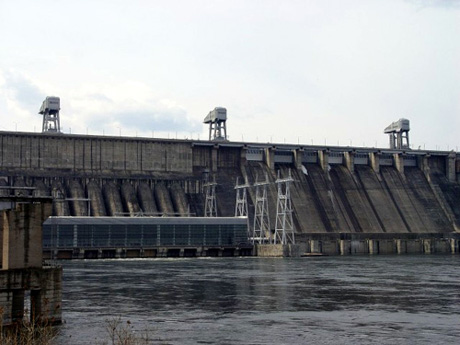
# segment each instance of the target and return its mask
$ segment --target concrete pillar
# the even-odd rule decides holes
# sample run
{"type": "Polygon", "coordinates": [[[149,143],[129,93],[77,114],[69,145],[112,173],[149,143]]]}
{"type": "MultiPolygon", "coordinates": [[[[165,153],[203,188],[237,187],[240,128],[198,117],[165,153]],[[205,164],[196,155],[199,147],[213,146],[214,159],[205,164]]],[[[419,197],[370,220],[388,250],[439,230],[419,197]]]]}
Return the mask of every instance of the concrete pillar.
{"type": "Polygon", "coordinates": [[[394,156],[394,163],[396,168],[399,172],[400,174],[404,174],[404,161],[403,154],[401,153],[395,153],[394,156]]]}
{"type": "Polygon", "coordinates": [[[369,158],[370,164],[375,173],[379,173],[380,171],[380,153],[378,152],[372,152],[370,153],[369,154],[369,158]]]}
{"type": "Polygon", "coordinates": [[[326,149],[322,150],[319,150],[318,153],[319,162],[322,169],[326,172],[328,171],[329,162],[328,164],[329,158],[329,151],[326,149]]]}
{"type": "Polygon", "coordinates": [[[320,253],[322,252],[321,247],[321,242],[318,240],[310,240],[310,252],[313,253],[320,253]]]}
{"type": "Polygon", "coordinates": [[[344,152],[344,157],[346,166],[349,171],[353,173],[354,171],[354,158],[355,152],[351,151],[347,152],[344,152]]]}
{"type": "Polygon", "coordinates": [[[395,241],[396,246],[396,250],[397,254],[406,254],[407,252],[407,242],[405,240],[397,239],[395,241]]]}
{"type": "Polygon", "coordinates": [[[378,254],[379,254],[379,241],[377,240],[370,239],[369,241],[368,239],[368,244],[369,254],[373,255],[378,254]]]}
{"type": "Polygon", "coordinates": [[[450,238],[451,253],[453,254],[455,253],[459,253],[459,240],[458,240],[454,238],[452,238],[451,240],[450,238]]]}
{"type": "Polygon", "coordinates": [[[167,250],[168,252],[167,248],[163,247],[159,247],[161,248],[158,248],[157,255],[159,257],[167,257],[167,250]]]}
{"type": "Polygon", "coordinates": [[[452,151],[453,152],[450,152],[446,160],[446,171],[447,177],[450,182],[456,182],[456,153],[452,151]]]}
{"type": "Polygon", "coordinates": [[[18,204],[15,210],[7,210],[2,212],[3,224],[3,249],[2,268],[7,269],[41,267],[43,258],[42,237],[42,224],[45,219],[45,213],[48,217],[51,213],[51,203],[47,204],[18,204]]]}
{"type": "Polygon", "coordinates": [[[217,172],[218,166],[218,146],[216,145],[212,147],[211,154],[211,171],[213,172],[217,172]]]}
{"type": "Polygon", "coordinates": [[[45,271],[44,274],[46,274],[46,279],[44,279],[44,283],[41,287],[41,292],[35,297],[40,298],[39,305],[41,311],[41,315],[47,318],[50,323],[60,323],[62,319],[62,310],[61,306],[62,300],[62,267],[57,267],[45,271]]]}
{"type": "Polygon", "coordinates": [[[433,244],[431,239],[424,239],[422,243],[423,243],[423,252],[426,254],[432,254],[433,252],[433,244]]]}
{"type": "Polygon", "coordinates": [[[284,250],[286,246],[280,244],[272,245],[274,244],[267,245],[257,244],[257,250],[256,248],[257,254],[257,256],[262,257],[281,257],[285,256],[284,254],[284,250]]]}
{"type": "Polygon", "coordinates": [[[340,240],[339,244],[340,250],[340,254],[343,255],[350,255],[351,253],[351,241],[349,240],[340,240]]]}
{"type": "Polygon", "coordinates": [[[275,148],[273,147],[269,147],[265,149],[265,153],[264,158],[266,165],[270,168],[268,169],[274,170],[275,168],[274,158],[275,152],[275,148]]]}
{"type": "Polygon", "coordinates": [[[304,154],[304,150],[299,148],[300,149],[297,149],[293,150],[294,163],[296,168],[299,169],[301,168],[302,164],[302,159],[304,154]]]}
{"type": "MultiPolygon", "coordinates": [[[[85,250],[83,249],[79,249],[77,256],[78,259],[84,259],[85,257],[85,250]]],[[[120,251],[120,256],[118,257],[121,257],[121,250],[120,251]]]]}

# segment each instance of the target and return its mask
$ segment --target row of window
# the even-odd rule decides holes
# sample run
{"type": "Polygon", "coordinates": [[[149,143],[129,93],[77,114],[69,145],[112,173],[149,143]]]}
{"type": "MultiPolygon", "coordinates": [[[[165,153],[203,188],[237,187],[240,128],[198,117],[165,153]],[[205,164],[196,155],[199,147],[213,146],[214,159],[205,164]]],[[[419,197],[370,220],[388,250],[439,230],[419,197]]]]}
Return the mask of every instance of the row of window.
{"type": "Polygon", "coordinates": [[[151,225],[147,226],[129,225],[54,225],[44,225],[43,232],[43,245],[45,249],[60,248],[103,247],[134,247],[157,246],[204,246],[209,245],[232,246],[248,242],[247,230],[246,226],[236,225],[215,225],[211,226],[201,225],[151,225]]]}

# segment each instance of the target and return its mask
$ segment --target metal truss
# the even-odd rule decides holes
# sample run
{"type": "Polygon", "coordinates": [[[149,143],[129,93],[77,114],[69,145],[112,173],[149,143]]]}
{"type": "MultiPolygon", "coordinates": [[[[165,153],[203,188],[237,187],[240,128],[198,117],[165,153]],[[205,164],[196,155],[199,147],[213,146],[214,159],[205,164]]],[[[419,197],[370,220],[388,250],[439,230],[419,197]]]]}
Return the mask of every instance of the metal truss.
{"type": "Polygon", "coordinates": [[[294,181],[291,176],[291,172],[289,169],[289,173],[287,178],[280,178],[280,173],[278,170],[278,176],[276,181],[278,188],[277,207],[277,211],[275,229],[274,244],[295,244],[293,219],[292,214],[293,210],[292,205],[290,191],[290,184],[294,181]]]}
{"type": "Polygon", "coordinates": [[[248,214],[247,190],[250,186],[247,182],[241,185],[239,185],[239,179],[237,176],[236,184],[234,188],[236,191],[235,218],[236,217],[242,216],[247,218],[248,214]]]}
{"type": "Polygon", "coordinates": [[[205,191],[205,198],[204,217],[217,217],[217,205],[216,200],[215,189],[217,184],[214,179],[214,181],[212,182],[206,181],[203,186],[205,191]]]}
{"type": "Polygon", "coordinates": [[[256,189],[256,197],[254,221],[253,231],[252,238],[252,243],[258,243],[262,244],[271,242],[270,220],[269,215],[267,193],[267,187],[269,184],[267,173],[265,176],[265,181],[261,182],[255,181],[254,186],[256,189]]]}

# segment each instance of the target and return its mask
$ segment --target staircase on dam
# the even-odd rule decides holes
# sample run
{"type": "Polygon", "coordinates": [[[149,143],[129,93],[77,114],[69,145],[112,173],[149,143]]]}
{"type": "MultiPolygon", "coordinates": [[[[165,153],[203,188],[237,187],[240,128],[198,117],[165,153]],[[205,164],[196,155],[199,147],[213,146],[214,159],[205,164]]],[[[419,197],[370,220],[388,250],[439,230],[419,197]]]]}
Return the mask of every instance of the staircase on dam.
{"type": "MultiPolygon", "coordinates": [[[[122,138],[73,135],[55,135],[0,132],[0,185],[13,185],[19,187],[35,187],[34,191],[21,188],[22,193],[54,197],[53,216],[123,216],[127,217],[150,216],[204,216],[203,186],[205,173],[216,179],[217,216],[233,217],[235,206],[235,185],[237,177],[244,178],[250,185],[269,177],[268,198],[271,226],[275,226],[277,189],[275,183],[278,171],[285,177],[290,170],[294,180],[291,190],[294,226],[297,234],[324,233],[448,233],[460,230],[460,155],[450,152],[430,152],[365,149],[271,145],[239,143],[135,138],[122,138]]],[[[249,224],[253,224],[255,197],[255,188],[248,188],[249,224]]]]}

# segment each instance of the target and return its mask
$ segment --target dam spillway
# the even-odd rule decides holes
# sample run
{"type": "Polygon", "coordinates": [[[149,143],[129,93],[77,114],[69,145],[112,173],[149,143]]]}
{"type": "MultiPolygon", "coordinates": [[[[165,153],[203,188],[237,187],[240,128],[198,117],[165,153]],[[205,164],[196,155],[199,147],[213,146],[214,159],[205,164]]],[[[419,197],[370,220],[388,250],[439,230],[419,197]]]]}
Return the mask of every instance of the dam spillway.
{"type": "MultiPolygon", "coordinates": [[[[217,215],[224,217],[234,216],[235,207],[235,181],[238,176],[252,184],[266,174],[271,182],[276,181],[277,171],[284,175],[290,170],[294,179],[292,191],[293,218],[296,234],[331,233],[446,233],[460,231],[460,154],[452,151],[397,150],[370,148],[202,141],[39,133],[0,132],[0,176],[6,185],[36,187],[34,191],[22,192],[46,194],[56,197],[53,214],[59,216],[87,216],[119,216],[153,215],[204,216],[203,184],[205,175],[214,176],[216,183],[217,215]]],[[[268,186],[268,196],[271,224],[275,224],[276,198],[276,187],[273,183],[268,186]]],[[[252,224],[255,197],[254,190],[249,190],[249,224],[252,224]]]]}

